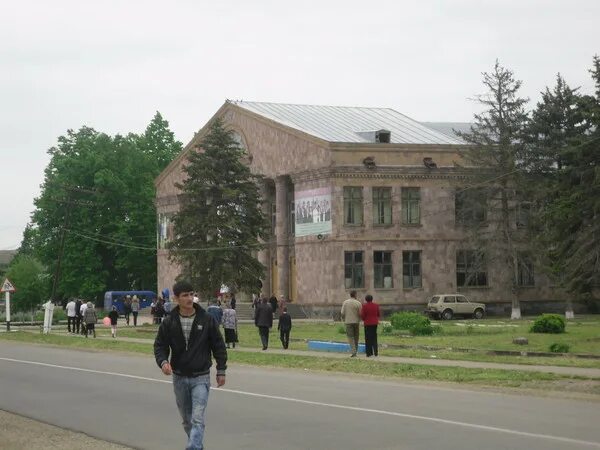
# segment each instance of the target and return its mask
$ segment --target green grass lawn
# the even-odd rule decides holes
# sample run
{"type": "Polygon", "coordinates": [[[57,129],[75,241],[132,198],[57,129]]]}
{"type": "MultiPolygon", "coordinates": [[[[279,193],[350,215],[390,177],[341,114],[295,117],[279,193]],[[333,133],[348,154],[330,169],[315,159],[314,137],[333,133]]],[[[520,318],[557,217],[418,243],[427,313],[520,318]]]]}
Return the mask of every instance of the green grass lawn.
{"type": "MultiPolygon", "coordinates": [[[[581,377],[534,372],[496,369],[475,369],[455,367],[441,367],[367,360],[363,358],[355,359],[335,359],[324,357],[304,356],[255,352],[244,352],[228,351],[230,364],[242,364],[322,371],[357,375],[389,377],[416,380],[420,382],[430,381],[460,383],[498,388],[528,388],[550,392],[572,392],[596,395],[600,395],[600,380],[581,377]]],[[[38,344],[43,344],[94,351],[114,351],[144,354],[152,358],[152,343],[134,343],[125,341],[85,338],[54,334],[46,335],[28,332],[15,332],[11,333],[0,333],[0,339],[38,344]]],[[[122,330],[129,334],[146,334],[142,330],[122,330]]]]}
{"type": "MultiPolygon", "coordinates": [[[[567,356],[544,357],[504,356],[485,354],[486,350],[501,350],[547,352],[551,343],[567,343],[570,347],[570,353],[580,353],[600,355],[600,316],[583,316],[567,324],[566,333],[557,335],[529,333],[532,319],[517,321],[492,319],[476,320],[457,320],[434,323],[442,328],[442,333],[432,336],[411,336],[407,333],[379,334],[379,343],[385,345],[399,345],[412,346],[408,349],[386,348],[381,349],[381,355],[423,358],[432,358],[524,364],[571,366],[595,368],[600,368],[600,359],[583,359],[567,356]],[[529,338],[529,345],[523,346],[512,344],[513,337],[523,336],[529,338]],[[451,349],[466,348],[479,350],[473,353],[458,352],[451,349]],[[419,348],[424,346],[441,348],[436,350],[430,350],[419,348]]],[[[344,326],[338,322],[326,322],[310,323],[297,321],[292,328],[290,348],[297,350],[307,350],[307,339],[346,342],[345,334],[338,332],[344,326]]],[[[240,346],[260,348],[261,344],[257,330],[252,324],[239,324],[240,346]]],[[[146,325],[135,328],[119,326],[118,336],[154,339],[157,327],[153,325],[146,325]]],[[[278,333],[275,327],[271,333],[271,346],[279,347],[278,333]]],[[[110,335],[109,328],[97,326],[100,335],[110,335]]]]}

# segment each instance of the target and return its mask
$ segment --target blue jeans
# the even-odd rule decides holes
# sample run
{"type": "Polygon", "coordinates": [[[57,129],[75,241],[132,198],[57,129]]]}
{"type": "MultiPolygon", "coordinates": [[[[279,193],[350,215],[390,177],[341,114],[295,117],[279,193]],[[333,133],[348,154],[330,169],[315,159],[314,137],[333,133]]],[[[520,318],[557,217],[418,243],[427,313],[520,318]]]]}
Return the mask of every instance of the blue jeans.
{"type": "Polygon", "coordinates": [[[180,414],[183,420],[183,427],[189,439],[185,450],[202,450],[205,426],[204,419],[210,388],[210,374],[193,377],[186,377],[173,374],[173,384],[176,401],[180,414]]]}

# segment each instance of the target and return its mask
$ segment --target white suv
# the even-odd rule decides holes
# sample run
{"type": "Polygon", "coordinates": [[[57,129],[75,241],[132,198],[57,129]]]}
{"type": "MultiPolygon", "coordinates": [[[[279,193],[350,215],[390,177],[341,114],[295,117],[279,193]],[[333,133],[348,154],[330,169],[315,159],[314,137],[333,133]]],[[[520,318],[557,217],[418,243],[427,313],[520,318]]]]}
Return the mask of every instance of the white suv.
{"type": "Polygon", "coordinates": [[[440,295],[435,295],[429,299],[425,312],[428,316],[449,320],[456,315],[465,316],[472,316],[476,319],[481,319],[485,314],[485,304],[470,302],[464,295],[458,294],[438,294],[440,295]]]}

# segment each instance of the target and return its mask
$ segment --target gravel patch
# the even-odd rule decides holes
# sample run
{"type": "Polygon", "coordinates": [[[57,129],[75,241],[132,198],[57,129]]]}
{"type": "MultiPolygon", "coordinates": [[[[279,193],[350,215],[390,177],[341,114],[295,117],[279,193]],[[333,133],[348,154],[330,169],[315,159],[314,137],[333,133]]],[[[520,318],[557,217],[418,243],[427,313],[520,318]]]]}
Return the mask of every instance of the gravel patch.
{"type": "Polygon", "coordinates": [[[17,450],[38,448],[52,450],[58,449],[63,450],[126,450],[131,448],[96,439],[89,436],[64,429],[0,410],[0,450],[17,450]]]}

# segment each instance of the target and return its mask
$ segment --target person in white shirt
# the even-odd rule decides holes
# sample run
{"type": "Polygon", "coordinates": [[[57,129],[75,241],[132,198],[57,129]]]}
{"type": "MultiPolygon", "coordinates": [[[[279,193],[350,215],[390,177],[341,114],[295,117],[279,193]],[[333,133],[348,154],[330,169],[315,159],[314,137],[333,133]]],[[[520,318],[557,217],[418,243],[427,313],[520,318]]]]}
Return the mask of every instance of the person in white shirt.
{"type": "Polygon", "coordinates": [[[359,325],[361,317],[361,311],[362,305],[356,298],[357,294],[355,290],[350,292],[350,298],[349,298],[343,302],[341,310],[341,316],[344,321],[346,328],[346,332],[351,351],[351,357],[356,357],[357,355],[359,340],[359,325]]]}
{"type": "Polygon", "coordinates": [[[85,319],[85,312],[87,309],[87,302],[83,301],[81,306],[80,309],[80,314],[82,318],[81,323],[82,334],[87,336],[87,329],[85,319]]]}
{"type": "Polygon", "coordinates": [[[75,301],[72,297],[68,303],[67,302],[66,308],[68,323],[68,333],[73,333],[75,332],[76,320],[76,305],[75,301]]]}

